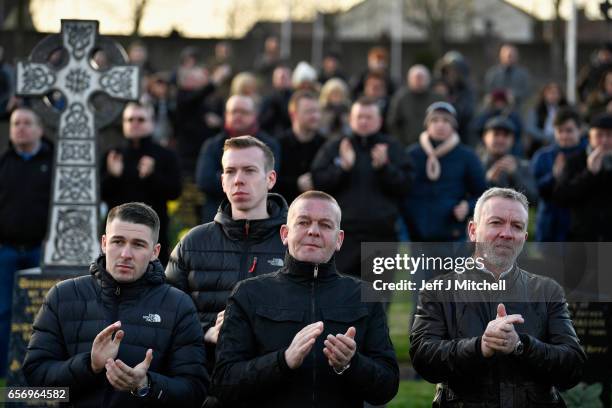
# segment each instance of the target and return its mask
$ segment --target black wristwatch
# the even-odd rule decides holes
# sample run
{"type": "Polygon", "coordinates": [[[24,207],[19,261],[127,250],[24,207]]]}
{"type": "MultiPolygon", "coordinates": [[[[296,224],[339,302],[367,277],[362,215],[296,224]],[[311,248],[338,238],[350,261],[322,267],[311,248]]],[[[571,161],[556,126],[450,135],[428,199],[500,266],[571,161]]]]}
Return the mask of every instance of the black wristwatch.
{"type": "Polygon", "coordinates": [[[150,378],[147,372],[147,382],[144,386],[135,388],[131,390],[131,394],[139,398],[143,398],[147,396],[149,393],[151,388],[150,385],[150,378]]]}
{"type": "Polygon", "coordinates": [[[514,348],[513,354],[517,356],[519,356],[523,354],[524,350],[524,346],[523,342],[519,339],[514,348]]]}

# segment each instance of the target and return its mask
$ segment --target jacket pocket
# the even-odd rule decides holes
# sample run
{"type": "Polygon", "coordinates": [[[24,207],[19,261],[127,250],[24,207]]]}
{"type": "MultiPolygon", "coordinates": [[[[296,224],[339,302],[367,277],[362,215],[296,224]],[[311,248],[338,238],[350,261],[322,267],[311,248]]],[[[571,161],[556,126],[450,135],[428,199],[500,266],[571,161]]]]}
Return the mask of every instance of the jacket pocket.
{"type": "Polygon", "coordinates": [[[356,341],[359,346],[360,340],[364,334],[366,324],[365,323],[369,313],[367,307],[347,307],[345,308],[323,308],[321,311],[324,322],[324,335],[330,334],[334,335],[339,334],[343,334],[352,326],[356,328],[356,341]]]}
{"type": "Polygon", "coordinates": [[[286,309],[267,306],[260,306],[255,309],[255,314],[254,331],[258,346],[260,352],[267,352],[276,351],[288,347],[296,334],[306,325],[304,322],[304,311],[295,309],[286,309]]]}
{"type": "Polygon", "coordinates": [[[567,407],[559,395],[556,390],[546,390],[529,387],[526,390],[527,403],[527,407],[534,408],[548,408],[555,407],[562,408],[567,407]]]}

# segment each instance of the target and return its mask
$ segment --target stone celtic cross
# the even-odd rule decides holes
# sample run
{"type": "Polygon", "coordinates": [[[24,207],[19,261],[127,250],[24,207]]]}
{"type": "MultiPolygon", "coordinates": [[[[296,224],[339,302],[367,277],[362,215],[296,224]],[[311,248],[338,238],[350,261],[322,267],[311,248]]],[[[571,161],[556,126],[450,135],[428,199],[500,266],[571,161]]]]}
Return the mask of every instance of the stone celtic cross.
{"type": "Polygon", "coordinates": [[[138,99],[140,90],[140,73],[138,67],[126,64],[127,58],[124,50],[115,42],[98,35],[98,22],[87,20],[61,20],[61,34],[48,36],[34,48],[28,61],[22,61],[17,64],[17,79],[16,94],[33,97],[33,106],[48,125],[57,128],[57,142],[55,151],[53,183],[48,230],[43,249],[43,272],[75,270],[80,273],[100,252],[98,231],[99,197],[97,130],[111,122],[121,111],[126,101],[138,99]],[[107,68],[93,68],[93,52],[103,51],[114,66],[107,68]],[[47,95],[58,91],[63,95],[62,111],[51,107],[47,95]],[[92,102],[93,97],[105,93],[107,101],[102,109],[96,108],[92,102]],[[53,65],[48,62],[59,52],[63,53],[62,61],[53,65]]]}

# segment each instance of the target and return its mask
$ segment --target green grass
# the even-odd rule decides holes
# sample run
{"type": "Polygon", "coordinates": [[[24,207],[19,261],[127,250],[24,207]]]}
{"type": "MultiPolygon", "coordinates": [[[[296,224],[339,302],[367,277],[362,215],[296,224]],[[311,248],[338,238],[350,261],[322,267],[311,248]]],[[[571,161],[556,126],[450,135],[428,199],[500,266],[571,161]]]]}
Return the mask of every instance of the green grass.
{"type": "Polygon", "coordinates": [[[0,378],[0,388],[5,387],[6,385],[6,379],[2,378],[0,378]]]}
{"type": "Polygon", "coordinates": [[[415,381],[405,380],[400,383],[399,391],[397,395],[387,406],[389,408],[422,408],[431,407],[432,402],[435,391],[435,384],[430,384],[424,381],[415,381]]]}
{"type": "Polygon", "coordinates": [[[399,302],[394,302],[390,304],[389,315],[389,322],[390,334],[396,353],[399,363],[409,363],[409,356],[408,352],[409,348],[409,321],[412,308],[411,303],[399,302]]]}

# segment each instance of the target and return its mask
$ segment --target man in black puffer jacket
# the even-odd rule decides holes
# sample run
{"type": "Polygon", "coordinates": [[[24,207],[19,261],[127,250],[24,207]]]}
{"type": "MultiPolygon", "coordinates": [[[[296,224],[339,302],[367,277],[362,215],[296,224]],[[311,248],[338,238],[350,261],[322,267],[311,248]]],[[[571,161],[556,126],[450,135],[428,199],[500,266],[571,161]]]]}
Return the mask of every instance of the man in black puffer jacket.
{"type": "Polygon", "coordinates": [[[214,390],[226,407],[305,408],[343,407],[364,408],[364,401],[373,404],[383,404],[391,400],[397,392],[399,383],[399,370],[386,323],[385,313],[381,303],[365,303],[361,301],[361,281],[352,277],[340,275],[336,270],[333,255],[341,247],[344,235],[340,227],[341,211],[334,198],[320,191],[308,191],[297,197],[290,206],[287,224],[281,227],[281,237],[288,250],[285,266],[277,272],[248,279],[238,284],[229,299],[217,349],[217,363],[214,374],[214,390]]]}
{"type": "Polygon", "coordinates": [[[70,387],[70,403],[78,407],[173,406],[200,407],[205,398],[209,379],[204,367],[205,357],[202,335],[193,303],[187,295],[164,283],[165,278],[161,264],[157,259],[161,247],[157,242],[159,231],[159,218],[151,208],[141,203],[127,203],[112,209],[107,218],[106,234],[102,236],[103,254],[91,266],[89,275],[63,281],[52,288],[36,318],[23,367],[24,375],[31,386],[70,387]]]}
{"type": "Polygon", "coordinates": [[[222,185],[227,197],[221,204],[214,221],[194,228],[181,240],[172,253],[166,272],[168,282],[191,295],[198,309],[207,349],[208,368],[211,373],[214,365],[214,353],[227,299],[236,283],[249,277],[271,272],[282,266],[285,250],[279,235],[280,226],[286,222],[287,204],[281,195],[268,193],[276,181],[273,152],[262,142],[252,136],[242,136],[228,139],[225,143],[222,161],[223,168],[222,185]]]}

